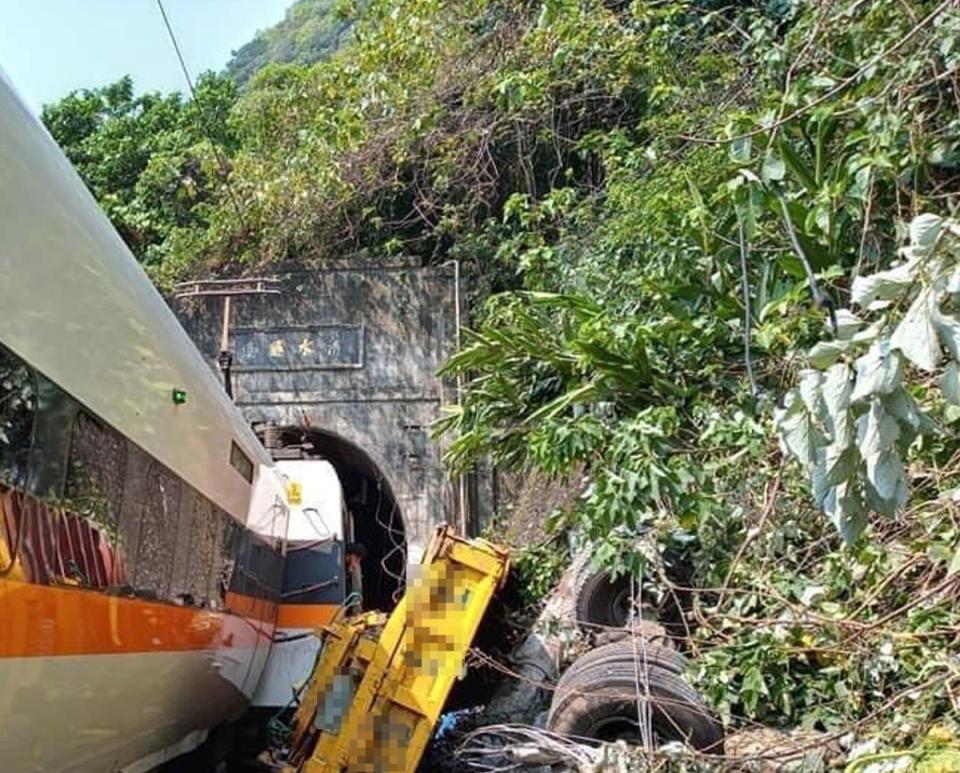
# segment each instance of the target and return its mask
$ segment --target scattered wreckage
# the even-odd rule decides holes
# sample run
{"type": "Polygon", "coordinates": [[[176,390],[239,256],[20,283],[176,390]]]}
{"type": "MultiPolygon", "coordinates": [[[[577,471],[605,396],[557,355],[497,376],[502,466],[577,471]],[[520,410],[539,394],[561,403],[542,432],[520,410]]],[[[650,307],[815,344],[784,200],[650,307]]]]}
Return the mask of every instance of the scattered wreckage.
{"type": "Polygon", "coordinates": [[[662,610],[645,601],[629,579],[593,568],[586,552],[574,560],[507,663],[495,659],[474,647],[474,640],[495,592],[508,577],[508,552],[482,540],[463,540],[441,527],[393,614],[371,613],[336,620],[323,630],[324,645],[309,680],[302,687],[289,732],[263,762],[285,773],[338,773],[342,771],[389,771],[399,773],[435,770],[484,771],[526,770],[535,773],[629,773],[652,770],[777,772],[846,769],[852,773],[918,769],[931,760],[949,765],[935,770],[960,770],[960,753],[951,748],[878,755],[852,737],[839,740],[816,731],[796,729],[790,733],[759,726],[730,733],[685,676],[688,664],[677,620],[657,620],[662,610]],[[483,706],[442,715],[451,690],[470,662],[485,665],[506,676],[483,706]],[[432,738],[433,746],[453,742],[451,755],[441,763],[428,753],[432,738]]]}

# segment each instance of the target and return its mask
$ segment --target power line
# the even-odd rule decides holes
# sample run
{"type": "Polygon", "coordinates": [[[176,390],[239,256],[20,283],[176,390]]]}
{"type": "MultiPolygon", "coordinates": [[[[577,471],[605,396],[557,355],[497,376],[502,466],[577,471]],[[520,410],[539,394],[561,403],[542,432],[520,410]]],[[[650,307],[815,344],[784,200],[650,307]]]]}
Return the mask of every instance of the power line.
{"type": "MultiPolygon", "coordinates": [[[[167,32],[174,49],[192,98],[196,102],[208,124],[210,119],[202,102],[197,101],[197,95],[194,83],[171,23],[164,7],[162,0],[155,0],[167,32]]],[[[239,201],[230,185],[229,175],[230,169],[226,158],[209,131],[209,125],[203,125],[201,129],[211,144],[215,156],[224,178],[224,187],[232,203],[241,227],[246,231],[246,225],[239,201]]]]}

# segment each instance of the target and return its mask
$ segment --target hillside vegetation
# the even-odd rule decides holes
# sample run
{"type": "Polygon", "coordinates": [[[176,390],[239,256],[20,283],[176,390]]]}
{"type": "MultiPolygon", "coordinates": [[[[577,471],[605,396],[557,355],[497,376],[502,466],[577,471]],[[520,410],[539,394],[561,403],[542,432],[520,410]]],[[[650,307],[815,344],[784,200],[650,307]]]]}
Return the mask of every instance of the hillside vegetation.
{"type": "Polygon", "coordinates": [[[294,63],[306,65],[329,58],[340,46],[345,39],[350,25],[349,21],[337,15],[334,0],[296,0],[287,11],[283,20],[274,26],[257,33],[253,39],[236,50],[226,65],[225,74],[243,87],[259,70],[272,63],[294,63]]]}
{"type": "MultiPolygon", "coordinates": [[[[590,485],[575,507],[555,519],[595,540],[598,560],[640,572],[657,593],[689,602],[697,685],[732,724],[763,723],[879,735],[885,745],[916,744],[934,727],[954,728],[960,570],[956,428],[960,412],[960,230],[954,219],[960,179],[960,14],[954,1],[602,2],[598,0],[372,0],[352,10],[353,39],[326,62],[265,67],[202,138],[183,126],[165,146],[148,148],[146,168],[164,170],[163,186],[141,175],[131,187],[144,212],[164,223],[140,254],[161,286],[192,273],[266,271],[277,260],[320,265],[330,259],[460,261],[474,291],[473,332],[446,370],[467,378],[464,406],[439,427],[456,435],[447,460],[455,473],[488,455],[503,467],[536,468],[552,476],[585,475],[590,485]]],[[[72,154],[121,227],[126,216],[102,191],[127,190],[113,171],[100,189],[96,170],[111,162],[80,143],[72,154]]],[[[122,131],[108,107],[91,131],[122,131]]]]}

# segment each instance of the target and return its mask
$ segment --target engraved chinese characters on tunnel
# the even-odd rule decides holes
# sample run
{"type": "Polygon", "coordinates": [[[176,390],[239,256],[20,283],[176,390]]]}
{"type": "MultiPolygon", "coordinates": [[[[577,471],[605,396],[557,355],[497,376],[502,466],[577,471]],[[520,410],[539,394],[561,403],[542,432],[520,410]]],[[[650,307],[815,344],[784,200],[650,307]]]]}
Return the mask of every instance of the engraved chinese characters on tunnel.
{"type": "Polygon", "coordinates": [[[236,352],[235,369],[239,371],[276,370],[302,370],[358,368],[364,365],[364,326],[360,325],[329,324],[299,327],[278,327],[261,330],[249,328],[236,328],[233,332],[233,340],[236,352]]]}

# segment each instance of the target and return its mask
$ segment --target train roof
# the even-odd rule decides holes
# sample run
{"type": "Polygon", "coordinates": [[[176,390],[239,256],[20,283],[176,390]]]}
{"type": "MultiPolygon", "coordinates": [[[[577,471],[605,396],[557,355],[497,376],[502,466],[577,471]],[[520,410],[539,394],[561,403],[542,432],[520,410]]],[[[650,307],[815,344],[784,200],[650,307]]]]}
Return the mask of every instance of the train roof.
{"type": "Polygon", "coordinates": [[[233,441],[256,466],[273,463],[194,345],[46,129],[17,96],[9,82],[0,71],[0,267],[0,341],[153,456],[238,519],[245,520],[250,483],[230,464],[233,441]],[[187,392],[186,402],[178,406],[172,398],[174,388],[187,392]]]}

